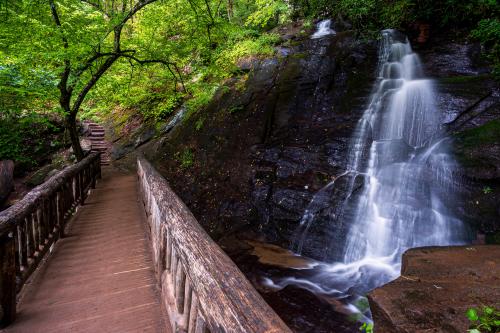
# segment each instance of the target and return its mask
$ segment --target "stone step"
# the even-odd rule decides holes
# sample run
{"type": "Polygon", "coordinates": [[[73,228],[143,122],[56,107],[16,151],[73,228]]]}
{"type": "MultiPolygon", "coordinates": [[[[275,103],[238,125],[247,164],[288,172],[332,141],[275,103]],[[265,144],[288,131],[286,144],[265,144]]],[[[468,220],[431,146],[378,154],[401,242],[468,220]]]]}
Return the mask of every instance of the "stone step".
{"type": "Polygon", "coordinates": [[[91,152],[100,152],[101,165],[107,165],[111,164],[111,157],[109,153],[111,146],[105,139],[105,131],[104,127],[98,124],[94,123],[90,121],[85,121],[89,129],[89,134],[87,138],[91,141],[91,152]]]}

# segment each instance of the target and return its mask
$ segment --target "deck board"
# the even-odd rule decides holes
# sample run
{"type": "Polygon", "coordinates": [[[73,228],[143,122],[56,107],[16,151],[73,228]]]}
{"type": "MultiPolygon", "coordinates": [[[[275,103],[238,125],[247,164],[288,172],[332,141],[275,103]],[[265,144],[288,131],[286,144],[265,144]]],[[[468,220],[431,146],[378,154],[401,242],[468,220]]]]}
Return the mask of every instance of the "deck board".
{"type": "Polygon", "coordinates": [[[132,174],[124,174],[109,169],[104,171],[103,179],[87,200],[85,206],[81,207],[70,227],[67,236],[60,240],[46,263],[41,267],[25,290],[18,306],[17,319],[12,325],[1,331],[6,333],[69,332],[155,332],[168,333],[170,325],[165,322],[146,235],[142,212],[137,200],[136,177],[132,174]]]}

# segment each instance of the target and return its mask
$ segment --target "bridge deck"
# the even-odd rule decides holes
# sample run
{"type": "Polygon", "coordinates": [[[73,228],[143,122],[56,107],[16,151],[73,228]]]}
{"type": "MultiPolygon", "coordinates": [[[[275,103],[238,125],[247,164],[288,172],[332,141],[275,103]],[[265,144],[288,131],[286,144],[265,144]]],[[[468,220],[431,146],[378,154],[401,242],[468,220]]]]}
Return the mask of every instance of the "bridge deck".
{"type": "Polygon", "coordinates": [[[24,332],[28,333],[47,332],[165,332],[170,325],[164,323],[160,297],[156,287],[156,282],[149,249],[146,239],[142,214],[137,199],[135,175],[123,175],[106,169],[102,180],[77,214],[69,229],[67,236],[59,241],[48,261],[42,266],[24,292],[20,302],[16,321],[2,332],[24,332]]]}

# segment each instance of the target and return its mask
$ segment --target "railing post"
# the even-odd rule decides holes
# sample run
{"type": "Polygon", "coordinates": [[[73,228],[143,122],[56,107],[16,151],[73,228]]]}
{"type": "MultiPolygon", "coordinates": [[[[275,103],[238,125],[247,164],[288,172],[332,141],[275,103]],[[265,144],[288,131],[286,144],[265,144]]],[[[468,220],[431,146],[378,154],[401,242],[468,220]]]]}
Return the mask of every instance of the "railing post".
{"type": "Polygon", "coordinates": [[[0,238],[0,327],[2,328],[7,326],[15,320],[16,312],[16,279],[15,246],[14,233],[10,232],[0,238]]]}
{"type": "Polygon", "coordinates": [[[89,176],[91,177],[91,189],[95,189],[96,187],[97,169],[94,163],[91,163],[90,168],[89,167],[90,172],[89,176]]]}

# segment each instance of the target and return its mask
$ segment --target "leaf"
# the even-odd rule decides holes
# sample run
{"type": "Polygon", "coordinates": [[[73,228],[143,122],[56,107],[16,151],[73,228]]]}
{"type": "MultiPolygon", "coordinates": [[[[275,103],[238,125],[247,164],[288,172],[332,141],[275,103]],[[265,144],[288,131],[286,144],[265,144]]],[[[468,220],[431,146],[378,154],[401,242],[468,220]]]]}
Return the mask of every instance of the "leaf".
{"type": "Polygon", "coordinates": [[[479,317],[477,313],[476,309],[470,308],[466,311],[466,314],[467,318],[471,321],[475,321],[479,320],[479,317]]]}
{"type": "Polygon", "coordinates": [[[482,333],[477,329],[470,329],[466,332],[471,333],[482,333]]]}
{"type": "Polygon", "coordinates": [[[483,310],[484,313],[488,315],[492,315],[494,313],[494,309],[490,307],[484,307],[483,310]]]}

